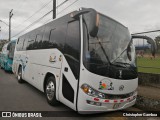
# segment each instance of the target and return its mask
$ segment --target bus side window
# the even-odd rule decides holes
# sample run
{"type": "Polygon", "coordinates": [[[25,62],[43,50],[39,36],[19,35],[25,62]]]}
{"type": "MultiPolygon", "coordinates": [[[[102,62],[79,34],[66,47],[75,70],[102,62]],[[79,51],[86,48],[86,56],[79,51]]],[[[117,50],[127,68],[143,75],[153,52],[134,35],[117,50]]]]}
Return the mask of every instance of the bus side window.
{"type": "Polygon", "coordinates": [[[9,56],[10,59],[13,59],[14,55],[15,43],[11,43],[8,56],[9,56]]]}
{"type": "Polygon", "coordinates": [[[41,38],[40,34],[37,34],[35,40],[33,44],[33,49],[38,49],[40,47],[39,42],[41,39],[41,38]]]}
{"type": "Polygon", "coordinates": [[[24,51],[27,50],[28,40],[28,33],[25,37],[25,39],[23,43],[23,49],[24,51]]]}
{"type": "Polygon", "coordinates": [[[18,45],[19,41],[20,37],[19,39],[18,37],[17,43],[18,45]]]}
{"type": "Polygon", "coordinates": [[[31,32],[28,40],[27,50],[33,50],[34,49],[34,45],[33,47],[35,40],[36,37],[35,32],[32,33],[31,32]]]}
{"type": "Polygon", "coordinates": [[[18,44],[16,46],[16,50],[19,51],[19,43],[20,39],[19,37],[16,44],[18,44]]]}
{"type": "Polygon", "coordinates": [[[45,27],[43,33],[42,43],[41,48],[44,49],[48,49],[49,47],[49,39],[51,28],[49,25],[45,25],[45,27]]]}
{"type": "Polygon", "coordinates": [[[37,29],[36,32],[36,36],[35,41],[33,47],[34,45],[34,49],[42,49],[42,42],[44,31],[44,27],[41,27],[37,29]]]}
{"type": "Polygon", "coordinates": [[[79,21],[75,21],[68,23],[67,34],[67,36],[65,46],[65,56],[69,64],[76,79],[80,78],[79,77],[80,65],[80,28],[79,21]]]}
{"type": "Polygon", "coordinates": [[[24,39],[22,36],[21,39],[20,37],[17,43],[17,46],[16,47],[17,51],[22,51],[22,50],[24,39]]]}
{"type": "Polygon", "coordinates": [[[38,33],[36,37],[37,47],[36,45],[37,49],[40,48],[41,48],[42,42],[42,37],[41,32],[39,35],[38,33]]]}
{"type": "Polygon", "coordinates": [[[54,29],[51,30],[50,38],[49,43],[50,41],[50,47],[59,49],[62,53],[64,50],[65,39],[66,37],[67,24],[62,24],[64,25],[59,26],[54,29]]]}
{"type": "Polygon", "coordinates": [[[56,42],[54,37],[55,37],[57,33],[55,30],[57,28],[53,29],[50,31],[49,42],[50,44],[47,46],[50,48],[57,48],[58,46],[57,47],[56,42]]]}

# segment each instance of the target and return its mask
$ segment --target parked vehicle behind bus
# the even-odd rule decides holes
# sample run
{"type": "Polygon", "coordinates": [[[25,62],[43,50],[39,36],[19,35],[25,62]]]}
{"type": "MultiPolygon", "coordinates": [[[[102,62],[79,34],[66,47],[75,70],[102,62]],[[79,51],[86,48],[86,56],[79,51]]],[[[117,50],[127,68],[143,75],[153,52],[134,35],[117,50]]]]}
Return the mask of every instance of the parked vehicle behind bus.
{"type": "Polygon", "coordinates": [[[1,51],[0,53],[0,65],[1,63],[1,51]]]}
{"type": "MultiPolygon", "coordinates": [[[[75,11],[55,20],[32,31],[23,35],[17,40],[13,65],[13,71],[21,84],[24,80],[36,87],[41,91],[45,93],[48,103],[52,105],[57,105],[57,101],[59,101],[80,113],[95,112],[113,111],[127,108],[135,104],[137,94],[138,78],[135,54],[135,48],[133,45],[133,40],[127,28],[118,22],[92,9],[86,9],[84,8],[78,11],[75,11]]],[[[152,39],[148,39],[152,45],[152,53],[155,54],[155,43],[152,39]]]]}
{"type": "Polygon", "coordinates": [[[6,71],[12,71],[12,66],[13,62],[14,52],[16,41],[17,40],[13,40],[5,44],[4,45],[2,49],[1,58],[0,67],[1,65],[1,69],[2,68],[6,71]]]}

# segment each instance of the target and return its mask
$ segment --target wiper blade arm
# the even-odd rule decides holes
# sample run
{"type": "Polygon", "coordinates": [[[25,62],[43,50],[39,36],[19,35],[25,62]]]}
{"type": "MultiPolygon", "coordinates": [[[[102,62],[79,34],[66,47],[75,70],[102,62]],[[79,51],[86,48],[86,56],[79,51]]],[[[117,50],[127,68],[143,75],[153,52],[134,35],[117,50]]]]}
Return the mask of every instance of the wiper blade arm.
{"type": "Polygon", "coordinates": [[[119,60],[120,56],[128,49],[124,49],[122,53],[111,63],[114,63],[118,58],[119,60]]]}
{"type": "Polygon", "coordinates": [[[124,67],[126,68],[127,67],[126,64],[119,62],[114,62],[118,64],[113,64],[112,62],[112,65],[124,67]],[[125,66],[122,66],[123,65],[125,66]]]}
{"type": "Polygon", "coordinates": [[[127,46],[116,59],[112,61],[114,62],[111,63],[113,63],[118,59],[120,58],[122,54],[126,51],[128,46],[132,41],[132,39],[127,46]]]}
{"type": "MultiPolygon", "coordinates": [[[[124,67],[128,68],[136,74],[138,73],[133,69],[132,70],[132,65],[128,63],[116,62],[115,63],[117,63],[122,64],[126,66],[124,67]],[[128,67],[125,65],[129,65],[131,67],[128,67]]],[[[116,64],[114,64],[114,65],[115,65],[116,64]]]]}
{"type": "Polygon", "coordinates": [[[97,36],[98,42],[99,43],[104,54],[110,65],[111,65],[111,63],[109,59],[107,54],[106,53],[104,48],[101,42],[97,36]]]}
{"type": "Polygon", "coordinates": [[[117,63],[122,64],[126,65],[126,64],[131,66],[132,65],[128,63],[118,62],[114,62],[117,63]]]}

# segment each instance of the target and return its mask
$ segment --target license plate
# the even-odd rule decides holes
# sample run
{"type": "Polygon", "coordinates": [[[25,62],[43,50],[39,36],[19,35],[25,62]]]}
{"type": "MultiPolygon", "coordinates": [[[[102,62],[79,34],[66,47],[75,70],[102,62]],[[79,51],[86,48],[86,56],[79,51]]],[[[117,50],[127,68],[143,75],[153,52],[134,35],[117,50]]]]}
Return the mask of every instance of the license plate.
{"type": "Polygon", "coordinates": [[[116,103],[113,105],[113,109],[116,109],[120,107],[121,103],[116,103]]]}

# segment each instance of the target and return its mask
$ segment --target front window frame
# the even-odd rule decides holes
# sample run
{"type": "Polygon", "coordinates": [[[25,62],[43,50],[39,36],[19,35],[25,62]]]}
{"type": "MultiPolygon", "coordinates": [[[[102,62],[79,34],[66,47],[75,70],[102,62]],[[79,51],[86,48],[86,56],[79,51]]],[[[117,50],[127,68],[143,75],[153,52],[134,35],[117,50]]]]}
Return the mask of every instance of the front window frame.
{"type": "MultiPolygon", "coordinates": [[[[89,38],[90,36],[87,28],[87,24],[86,26],[84,19],[83,22],[83,60],[82,58],[83,62],[82,62],[85,68],[91,72],[98,75],[105,76],[110,78],[114,78],[118,79],[117,78],[109,74],[113,74],[113,72],[117,72],[119,73],[118,71],[120,70],[129,71],[131,72],[130,76],[126,77],[127,75],[126,73],[126,76],[124,78],[126,80],[133,79],[137,78],[137,73],[136,60],[136,56],[135,59],[132,63],[133,63],[133,65],[129,65],[128,63],[128,65],[124,64],[125,65],[117,64],[113,64],[113,63],[109,61],[109,63],[107,64],[100,64],[92,63],[88,62],[86,57],[87,55],[86,53],[89,49],[89,38]],[[94,67],[92,67],[90,68],[91,63],[92,65],[96,64],[94,65],[100,65],[98,66],[103,69],[100,70],[97,70],[93,71],[94,67]],[[99,72],[103,72],[102,74],[99,72]]],[[[132,42],[130,41],[132,40],[128,41],[128,43],[132,42]]],[[[130,34],[128,30],[129,36],[130,34]]],[[[127,49],[128,44],[126,47],[127,49]]],[[[119,24],[121,23],[116,23],[119,24]]],[[[123,78],[119,78],[122,79],[123,79],[123,78]]]]}

